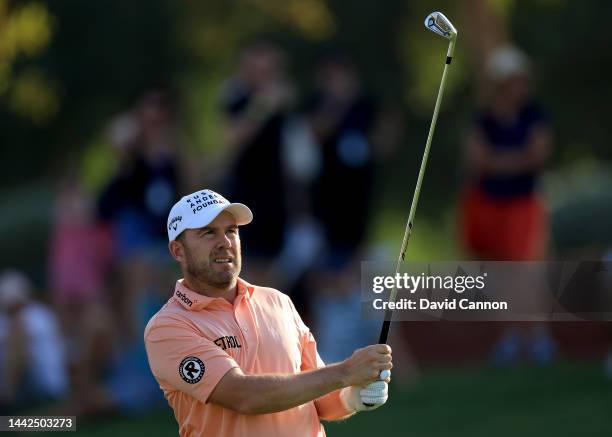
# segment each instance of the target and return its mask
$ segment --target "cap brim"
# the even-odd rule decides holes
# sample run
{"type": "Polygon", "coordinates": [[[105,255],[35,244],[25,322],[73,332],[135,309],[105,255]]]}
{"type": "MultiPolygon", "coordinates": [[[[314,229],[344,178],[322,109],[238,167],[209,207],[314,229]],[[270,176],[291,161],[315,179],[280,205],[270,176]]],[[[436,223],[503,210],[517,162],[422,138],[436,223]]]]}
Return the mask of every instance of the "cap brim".
{"type": "Polygon", "coordinates": [[[236,220],[236,224],[240,226],[248,224],[253,220],[253,214],[251,210],[245,205],[241,203],[231,203],[220,211],[226,211],[230,213],[234,216],[236,220]]]}

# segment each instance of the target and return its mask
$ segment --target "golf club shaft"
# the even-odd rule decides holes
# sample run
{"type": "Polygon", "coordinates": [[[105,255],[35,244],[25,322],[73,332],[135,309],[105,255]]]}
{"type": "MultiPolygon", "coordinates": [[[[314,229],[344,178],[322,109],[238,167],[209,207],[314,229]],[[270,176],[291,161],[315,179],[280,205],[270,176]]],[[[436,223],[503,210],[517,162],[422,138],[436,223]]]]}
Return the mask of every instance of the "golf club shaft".
{"type": "MultiPolygon", "coordinates": [[[[426,167],[431,144],[445,87],[448,70],[452,59],[452,55],[454,50],[455,40],[451,39],[447,53],[447,56],[437,97],[423,156],[411,205],[408,221],[407,221],[399,256],[396,265],[396,277],[399,272],[401,265],[404,260],[408,244],[412,231],[414,218],[420,194],[421,187],[426,167]]],[[[387,308],[379,337],[379,343],[383,344],[387,343],[391,319],[393,311],[387,308]]],[[[395,302],[397,294],[397,289],[395,284],[389,296],[389,302],[395,302]]]]}

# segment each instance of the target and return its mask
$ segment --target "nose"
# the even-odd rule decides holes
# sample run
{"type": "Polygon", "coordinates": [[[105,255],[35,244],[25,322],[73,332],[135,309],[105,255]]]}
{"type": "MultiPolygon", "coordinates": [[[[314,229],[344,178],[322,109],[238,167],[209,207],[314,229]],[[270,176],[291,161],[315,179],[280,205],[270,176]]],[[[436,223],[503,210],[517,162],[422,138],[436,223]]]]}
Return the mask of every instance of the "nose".
{"type": "Polygon", "coordinates": [[[231,248],[232,246],[232,242],[230,238],[227,234],[222,234],[222,235],[219,239],[217,245],[218,248],[231,248]]]}

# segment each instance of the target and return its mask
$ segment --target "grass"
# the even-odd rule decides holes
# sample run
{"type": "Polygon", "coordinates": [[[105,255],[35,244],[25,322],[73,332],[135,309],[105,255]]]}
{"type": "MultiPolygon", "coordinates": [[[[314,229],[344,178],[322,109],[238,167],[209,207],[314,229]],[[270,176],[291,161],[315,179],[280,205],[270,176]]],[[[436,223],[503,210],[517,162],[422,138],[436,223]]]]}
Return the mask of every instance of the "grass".
{"type": "Polygon", "coordinates": [[[399,436],[442,437],[515,436],[612,436],[612,382],[605,380],[600,364],[574,364],[559,364],[551,368],[523,368],[507,370],[495,369],[445,370],[431,370],[410,390],[391,390],[389,405],[368,414],[361,414],[345,424],[333,424],[327,427],[329,435],[335,437],[378,434],[386,437],[399,436]]]}
{"type": "MultiPolygon", "coordinates": [[[[387,437],[400,436],[441,437],[445,436],[488,437],[523,437],[612,436],[612,382],[604,377],[601,362],[589,363],[563,363],[547,368],[487,369],[479,368],[453,369],[429,369],[412,386],[403,388],[392,384],[389,403],[376,411],[360,414],[344,422],[324,424],[329,437],[352,437],[378,435],[387,437]]],[[[144,435],[153,437],[177,435],[177,427],[171,412],[168,410],[137,418],[112,418],[79,421],[77,435],[88,436],[110,436],[114,437],[144,435]]]]}

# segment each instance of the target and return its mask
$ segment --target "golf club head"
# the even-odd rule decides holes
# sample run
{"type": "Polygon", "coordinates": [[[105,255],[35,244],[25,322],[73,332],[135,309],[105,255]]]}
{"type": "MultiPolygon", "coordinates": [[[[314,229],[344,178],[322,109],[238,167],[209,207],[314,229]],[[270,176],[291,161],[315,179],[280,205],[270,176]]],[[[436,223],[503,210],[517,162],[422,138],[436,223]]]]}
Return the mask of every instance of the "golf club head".
{"type": "Polygon", "coordinates": [[[430,30],[448,39],[454,40],[457,35],[457,31],[450,21],[445,15],[440,12],[433,12],[427,16],[425,20],[425,26],[430,30]]]}

